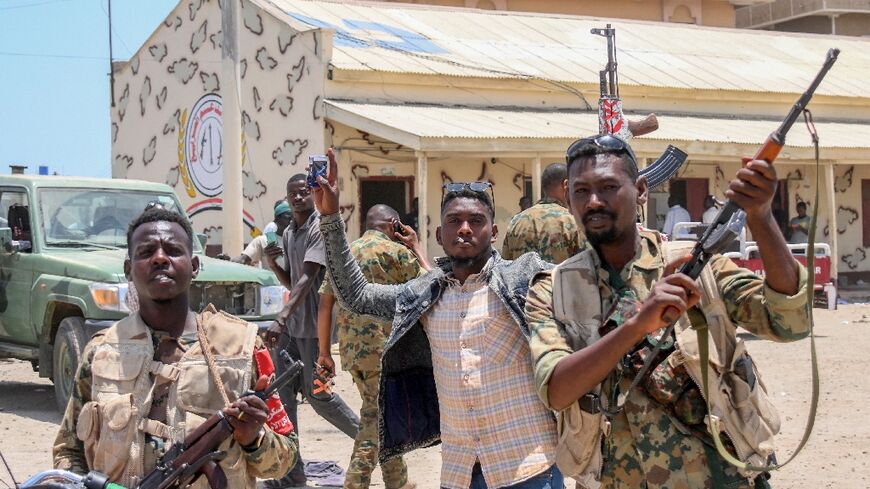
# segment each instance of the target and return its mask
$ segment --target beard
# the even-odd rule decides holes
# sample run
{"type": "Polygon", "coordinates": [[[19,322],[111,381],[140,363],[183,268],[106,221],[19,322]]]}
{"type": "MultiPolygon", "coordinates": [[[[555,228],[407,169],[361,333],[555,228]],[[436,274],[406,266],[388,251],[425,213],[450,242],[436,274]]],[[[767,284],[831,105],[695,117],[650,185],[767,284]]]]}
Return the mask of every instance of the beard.
{"type": "Polygon", "coordinates": [[[492,254],[492,248],[489,247],[476,256],[468,257],[460,257],[447,254],[447,257],[450,261],[454,269],[464,269],[471,268],[478,263],[482,261],[485,262],[492,254]]]}
{"type": "Polygon", "coordinates": [[[620,234],[616,227],[617,214],[608,210],[597,210],[588,212],[583,216],[582,220],[586,237],[590,244],[597,247],[603,244],[611,244],[618,240],[620,234]],[[597,232],[589,231],[587,225],[589,220],[596,215],[605,216],[611,219],[612,224],[610,228],[606,230],[597,232]]]}

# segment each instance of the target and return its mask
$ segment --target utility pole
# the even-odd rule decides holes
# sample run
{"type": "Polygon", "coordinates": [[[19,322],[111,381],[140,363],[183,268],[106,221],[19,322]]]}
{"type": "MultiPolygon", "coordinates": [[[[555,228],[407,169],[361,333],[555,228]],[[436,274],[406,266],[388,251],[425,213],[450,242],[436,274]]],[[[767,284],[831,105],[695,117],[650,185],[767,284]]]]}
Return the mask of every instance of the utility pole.
{"type": "Polygon", "coordinates": [[[222,252],[231,256],[239,255],[243,248],[243,219],[241,127],[241,116],[239,90],[240,80],[239,57],[239,14],[240,0],[223,0],[221,4],[222,28],[223,33],[222,48],[222,81],[221,85],[223,133],[223,162],[222,211],[223,215],[222,252]]]}
{"type": "Polygon", "coordinates": [[[109,63],[110,87],[111,107],[115,108],[115,100],[114,87],[115,83],[113,65],[112,29],[112,1],[108,0],[108,35],[109,57],[109,63]]]}

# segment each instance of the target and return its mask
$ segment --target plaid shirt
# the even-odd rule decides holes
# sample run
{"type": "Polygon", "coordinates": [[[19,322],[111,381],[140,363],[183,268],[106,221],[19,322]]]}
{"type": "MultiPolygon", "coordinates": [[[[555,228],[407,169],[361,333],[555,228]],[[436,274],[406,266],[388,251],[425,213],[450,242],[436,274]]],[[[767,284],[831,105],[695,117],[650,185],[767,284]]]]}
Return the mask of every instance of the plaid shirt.
{"type": "Polygon", "coordinates": [[[482,273],[470,276],[463,285],[451,277],[440,299],[421,320],[431,345],[433,366],[441,416],[442,456],[441,486],[452,489],[467,489],[470,485],[473,465],[479,461],[488,487],[495,488],[512,485],[542,473],[553,465],[557,440],[554,418],[537,397],[530,361],[531,356],[528,343],[498,295],[492,291],[484,279],[487,269],[493,265],[491,259],[482,273]]]}

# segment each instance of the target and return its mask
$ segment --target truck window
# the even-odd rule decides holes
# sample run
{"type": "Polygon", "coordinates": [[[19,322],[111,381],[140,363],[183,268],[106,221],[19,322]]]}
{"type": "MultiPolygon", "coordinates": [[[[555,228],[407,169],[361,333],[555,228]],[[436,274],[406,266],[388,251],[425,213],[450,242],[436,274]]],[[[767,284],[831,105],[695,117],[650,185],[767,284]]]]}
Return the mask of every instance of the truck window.
{"type": "Polygon", "coordinates": [[[32,248],[31,220],[29,202],[27,194],[22,190],[2,189],[0,192],[0,227],[8,227],[12,229],[13,239],[22,243],[18,251],[25,252],[30,252],[32,248]]]}

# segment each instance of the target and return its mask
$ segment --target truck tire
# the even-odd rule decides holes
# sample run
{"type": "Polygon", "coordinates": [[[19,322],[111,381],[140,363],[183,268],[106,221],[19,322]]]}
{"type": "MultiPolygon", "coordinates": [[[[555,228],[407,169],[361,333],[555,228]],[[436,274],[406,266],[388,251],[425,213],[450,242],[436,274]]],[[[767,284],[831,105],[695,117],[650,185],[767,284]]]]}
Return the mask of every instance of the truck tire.
{"type": "Polygon", "coordinates": [[[67,317],[60,322],[55,338],[53,350],[53,376],[54,388],[57,406],[60,412],[64,413],[75,384],[75,377],[81,357],[82,350],[86,344],[83,331],[84,319],[80,317],[67,317]]]}

